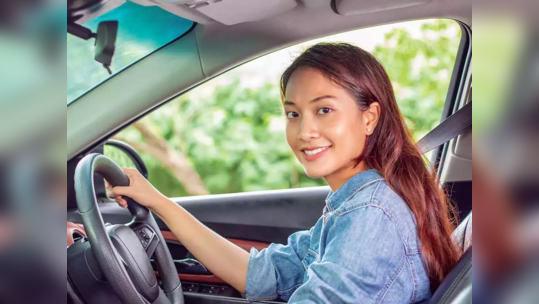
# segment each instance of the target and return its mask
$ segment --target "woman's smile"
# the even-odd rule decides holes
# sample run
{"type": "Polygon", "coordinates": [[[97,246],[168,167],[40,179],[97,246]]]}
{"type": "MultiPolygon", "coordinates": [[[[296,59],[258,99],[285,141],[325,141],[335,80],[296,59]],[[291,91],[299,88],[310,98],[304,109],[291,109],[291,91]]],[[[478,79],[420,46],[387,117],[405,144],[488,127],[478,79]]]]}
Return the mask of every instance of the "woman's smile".
{"type": "Polygon", "coordinates": [[[313,161],[323,156],[332,146],[330,145],[331,146],[319,147],[310,148],[306,148],[300,149],[303,153],[304,159],[308,161],[313,161]]]}

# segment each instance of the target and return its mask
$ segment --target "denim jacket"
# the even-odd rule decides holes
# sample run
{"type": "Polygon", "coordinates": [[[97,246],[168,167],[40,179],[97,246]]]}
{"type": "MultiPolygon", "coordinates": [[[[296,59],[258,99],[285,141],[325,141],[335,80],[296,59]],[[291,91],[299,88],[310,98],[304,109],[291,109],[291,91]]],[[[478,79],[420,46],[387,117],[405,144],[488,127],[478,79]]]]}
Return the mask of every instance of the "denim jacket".
{"type": "Polygon", "coordinates": [[[330,191],[321,219],[308,231],[299,231],[289,236],[287,245],[273,244],[260,251],[251,248],[245,288],[247,299],[252,302],[280,298],[291,303],[419,303],[428,301],[431,295],[429,281],[422,262],[421,247],[413,214],[407,205],[387,184],[381,175],[375,170],[367,170],[356,175],[350,179],[334,193],[330,191]]]}

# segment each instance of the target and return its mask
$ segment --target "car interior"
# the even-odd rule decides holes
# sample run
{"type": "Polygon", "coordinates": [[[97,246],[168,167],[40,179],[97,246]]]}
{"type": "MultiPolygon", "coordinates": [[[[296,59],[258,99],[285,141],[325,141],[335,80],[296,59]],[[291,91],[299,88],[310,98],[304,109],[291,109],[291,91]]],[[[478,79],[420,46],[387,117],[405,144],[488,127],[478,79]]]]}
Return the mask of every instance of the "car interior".
{"type": "MultiPolygon", "coordinates": [[[[107,197],[103,177],[117,185],[128,184],[118,165],[102,155],[107,144],[125,152],[144,176],[148,174],[144,162],[132,147],[111,137],[174,98],[244,63],[298,43],[351,30],[406,21],[433,18],[458,21],[462,35],[441,119],[442,122],[469,105],[469,125],[456,132],[441,135],[443,139],[433,148],[432,161],[443,185],[450,190],[448,194],[458,210],[459,225],[452,235],[464,254],[433,295],[429,303],[472,303],[472,169],[471,92],[472,83],[471,54],[472,2],[468,0],[166,0],[130,0],[135,3],[147,7],[157,7],[193,22],[188,31],[176,39],[123,69],[79,97],[67,106],[67,166],[68,188],[67,229],[68,270],[67,283],[68,303],[248,303],[245,297],[198,262],[160,220],[143,207],[133,202],[127,211],[107,197]]],[[[273,243],[286,243],[288,236],[294,232],[311,228],[319,218],[330,187],[318,187],[173,198],[176,202],[211,229],[247,251],[254,247],[261,250],[273,243]]],[[[80,25],[121,5],[126,1],[68,1],[68,11],[80,25]]],[[[458,122],[444,128],[459,129],[458,122]]],[[[275,299],[264,303],[281,302],[275,299]]]]}

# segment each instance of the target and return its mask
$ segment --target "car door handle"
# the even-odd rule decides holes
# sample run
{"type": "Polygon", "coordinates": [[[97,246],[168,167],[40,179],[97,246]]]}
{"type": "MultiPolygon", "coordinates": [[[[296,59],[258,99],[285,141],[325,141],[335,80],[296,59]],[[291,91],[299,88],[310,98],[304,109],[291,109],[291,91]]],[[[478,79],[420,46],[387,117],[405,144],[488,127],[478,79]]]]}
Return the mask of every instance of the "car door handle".
{"type": "Polygon", "coordinates": [[[198,260],[190,258],[185,258],[187,259],[175,260],[174,259],[174,263],[177,270],[179,274],[185,274],[206,275],[212,275],[212,274],[206,267],[201,264],[198,260]]]}

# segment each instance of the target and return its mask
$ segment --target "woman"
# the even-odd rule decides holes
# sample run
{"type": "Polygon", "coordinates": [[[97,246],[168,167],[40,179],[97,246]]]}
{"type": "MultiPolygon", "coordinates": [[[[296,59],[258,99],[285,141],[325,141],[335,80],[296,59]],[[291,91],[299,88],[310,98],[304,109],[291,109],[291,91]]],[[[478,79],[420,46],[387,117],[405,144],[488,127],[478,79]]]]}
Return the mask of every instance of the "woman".
{"type": "Polygon", "coordinates": [[[212,272],[247,296],[251,300],[269,300],[279,297],[292,303],[413,303],[426,301],[458,258],[459,254],[451,241],[450,235],[454,227],[450,217],[449,204],[434,175],[427,169],[398,108],[390,80],[382,65],[370,54],[353,45],[321,43],[313,46],[300,55],[284,73],[281,80],[281,94],[287,121],[286,134],[287,142],[309,177],[323,177],[332,190],[326,200],[326,205],[318,222],[308,231],[300,231],[290,236],[287,245],[273,244],[261,251],[253,249],[248,253],[207,228],[179,206],[161,194],[134,169],[125,170],[131,182],[129,187],[109,188],[110,194],[121,206],[126,207],[124,196],[131,197],[157,214],[192,254],[212,272]]]}

